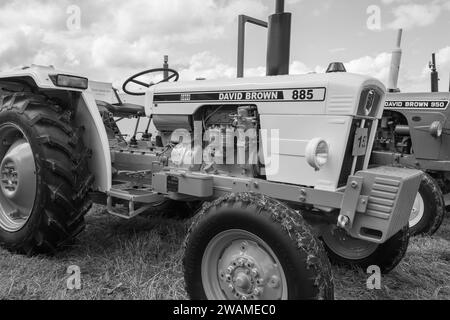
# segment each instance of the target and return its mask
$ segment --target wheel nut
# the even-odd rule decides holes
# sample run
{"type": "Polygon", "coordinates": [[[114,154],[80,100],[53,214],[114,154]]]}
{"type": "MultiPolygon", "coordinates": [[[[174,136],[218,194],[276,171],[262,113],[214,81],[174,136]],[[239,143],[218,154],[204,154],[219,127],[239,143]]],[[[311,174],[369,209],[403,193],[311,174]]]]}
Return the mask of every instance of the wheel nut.
{"type": "Polygon", "coordinates": [[[236,269],[232,266],[229,266],[227,269],[227,273],[230,274],[236,269]]]}
{"type": "Polygon", "coordinates": [[[257,277],[259,273],[258,274],[258,270],[255,268],[251,270],[251,276],[253,277],[257,277]]]}
{"type": "Polygon", "coordinates": [[[231,282],[232,280],[232,279],[231,275],[226,275],[226,278],[225,278],[227,282],[231,282]]]}
{"type": "Polygon", "coordinates": [[[270,280],[268,284],[269,287],[274,288],[278,288],[279,286],[279,282],[280,284],[279,278],[277,276],[273,276],[270,280]]]}
{"type": "Polygon", "coordinates": [[[263,292],[261,288],[256,288],[255,290],[254,288],[253,294],[254,296],[259,297],[262,293],[263,292]]]}

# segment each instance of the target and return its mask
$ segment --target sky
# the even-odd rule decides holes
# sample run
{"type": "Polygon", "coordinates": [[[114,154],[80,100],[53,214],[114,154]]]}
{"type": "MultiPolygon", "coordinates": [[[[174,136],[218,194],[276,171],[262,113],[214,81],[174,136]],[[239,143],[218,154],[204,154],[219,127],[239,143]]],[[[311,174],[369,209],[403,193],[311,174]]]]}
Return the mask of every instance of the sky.
{"type": "MultiPolygon", "coordinates": [[[[1,0],[0,5],[0,70],[4,71],[29,64],[51,65],[66,70],[78,72],[92,80],[112,82],[119,87],[127,77],[142,70],[162,66],[163,55],[169,55],[170,66],[180,72],[182,80],[225,78],[236,77],[237,25],[237,14],[246,14],[264,20],[274,11],[275,0],[129,0],[125,1],[109,0],[1,0]]],[[[323,72],[329,63],[335,61],[344,62],[349,72],[367,74],[378,78],[386,84],[390,65],[390,53],[394,47],[398,28],[404,28],[403,45],[403,58],[399,86],[404,91],[430,91],[428,63],[432,52],[436,52],[441,81],[440,86],[441,91],[448,91],[450,68],[450,0],[286,0],[286,9],[293,14],[291,62],[291,74],[301,74],[311,72],[323,72]]],[[[266,29],[248,25],[247,30],[245,76],[261,76],[265,75],[266,29]]]]}

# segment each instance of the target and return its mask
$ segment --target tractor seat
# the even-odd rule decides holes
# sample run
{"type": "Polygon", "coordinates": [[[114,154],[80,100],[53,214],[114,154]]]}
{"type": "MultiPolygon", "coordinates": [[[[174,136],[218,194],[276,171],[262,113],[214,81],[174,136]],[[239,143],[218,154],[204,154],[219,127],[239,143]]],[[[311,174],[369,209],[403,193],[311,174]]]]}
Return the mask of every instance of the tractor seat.
{"type": "Polygon", "coordinates": [[[144,106],[129,103],[113,104],[108,103],[104,101],[97,100],[96,102],[100,112],[107,111],[111,113],[116,117],[141,117],[145,116],[145,110],[144,106]]]}

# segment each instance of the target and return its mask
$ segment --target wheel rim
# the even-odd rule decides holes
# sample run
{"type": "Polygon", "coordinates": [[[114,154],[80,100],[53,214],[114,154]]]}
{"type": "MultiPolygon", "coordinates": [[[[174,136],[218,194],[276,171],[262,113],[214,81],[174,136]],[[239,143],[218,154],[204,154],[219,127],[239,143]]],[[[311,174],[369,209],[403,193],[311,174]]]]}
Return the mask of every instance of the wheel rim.
{"type": "Polygon", "coordinates": [[[201,270],[202,281],[206,296],[210,300],[287,300],[288,296],[287,289],[287,281],[281,264],[271,248],[259,237],[249,232],[242,230],[228,230],[219,234],[209,242],[203,256],[201,270]]]}
{"type": "Polygon", "coordinates": [[[351,260],[359,260],[364,259],[368,257],[374,253],[378,247],[378,244],[354,238],[349,236],[347,232],[341,228],[336,227],[332,226],[334,227],[327,228],[327,230],[322,237],[325,243],[329,249],[339,256],[346,259],[351,260]]]}
{"type": "Polygon", "coordinates": [[[410,228],[411,228],[415,226],[420,222],[423,217],[424,213],[424,202],[423,198],[420,193],[418,193],[415,200],[411,213],[409,221],[409,224],[410,228]]]}
{"type": "Polygon", "coordinates": [[[36,169],[33,152],[28,140],[21,129],[15,125],[10,123],[0,126],[0,136],[2,140],[0,147],[0,227],[8,232],[16,232],[22,229],[29,220],[35,202],[36,190],[36,169]]]}

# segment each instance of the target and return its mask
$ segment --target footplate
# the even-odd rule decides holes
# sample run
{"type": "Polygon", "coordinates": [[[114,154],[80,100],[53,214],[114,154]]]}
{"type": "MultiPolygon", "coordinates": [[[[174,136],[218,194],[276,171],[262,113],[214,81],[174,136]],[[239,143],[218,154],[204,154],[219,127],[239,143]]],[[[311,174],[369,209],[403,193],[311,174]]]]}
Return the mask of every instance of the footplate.
{"type": "Polygon", "coordinates": [[[122,186],[117,186],[111,189],[107,194],[107,211],[112,215],[126,219],[131,219],[141,214],[151,208],[151,204],[163,200],[163,196],[149,188],[129,188],[122,186]],[[117,202],[121,203],[118,206],[117,202]]]}

